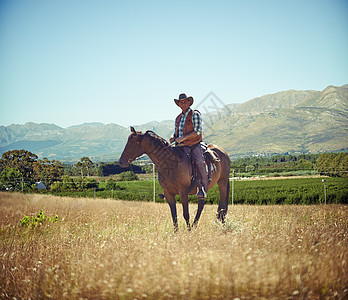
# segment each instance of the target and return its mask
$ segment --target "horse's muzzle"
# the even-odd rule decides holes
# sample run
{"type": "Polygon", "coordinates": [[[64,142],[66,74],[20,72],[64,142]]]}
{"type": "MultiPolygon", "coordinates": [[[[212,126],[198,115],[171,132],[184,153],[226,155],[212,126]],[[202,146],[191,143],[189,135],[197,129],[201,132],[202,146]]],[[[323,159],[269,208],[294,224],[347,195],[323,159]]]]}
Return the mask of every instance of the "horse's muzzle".
{"type": "Polygon", "coordinates": [[[121,157],[118,162],[121,168],[125,168],[129,167],[130,163],[128,160],[124,159],[121,157]]]}

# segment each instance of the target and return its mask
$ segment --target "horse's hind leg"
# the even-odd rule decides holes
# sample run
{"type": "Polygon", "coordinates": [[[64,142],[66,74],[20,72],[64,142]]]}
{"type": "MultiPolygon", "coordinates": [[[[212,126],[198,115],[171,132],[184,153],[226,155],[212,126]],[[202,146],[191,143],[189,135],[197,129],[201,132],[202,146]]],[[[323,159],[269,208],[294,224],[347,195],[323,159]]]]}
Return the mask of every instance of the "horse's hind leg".
{"type": "Polygon", "coordinates": [[[220,196],[219,207],[218,205],[217,215],[217,219],[221,221],[223,224],[225,221],[225,217],[227,213],[229,200],[229,193],[230,189],[229,180],[228,178],[224,179],[220,179],[218,182],[220,196]]]}

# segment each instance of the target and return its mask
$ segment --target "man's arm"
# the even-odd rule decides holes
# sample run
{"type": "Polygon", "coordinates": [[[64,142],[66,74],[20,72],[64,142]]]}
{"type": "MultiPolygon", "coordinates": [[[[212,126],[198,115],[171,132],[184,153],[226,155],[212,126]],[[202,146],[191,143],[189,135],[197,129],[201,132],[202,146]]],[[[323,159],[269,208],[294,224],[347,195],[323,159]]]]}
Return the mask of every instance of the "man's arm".
{"type": "Polygon", "coordinates": [[[195,110],[193,113],[192,118],[194,131],[198,134],[196,135],[201,135],[202,133],[202,120],[201,115],[199,111],[195,110]]]}
{"type": "Polygon", "coordinates": [[[176,141],[177,143],[181,143],[188,139],[197,137],[199,135],[194,131],[191,132],[181,137],[175,139],[172,141],[176,141]]]}

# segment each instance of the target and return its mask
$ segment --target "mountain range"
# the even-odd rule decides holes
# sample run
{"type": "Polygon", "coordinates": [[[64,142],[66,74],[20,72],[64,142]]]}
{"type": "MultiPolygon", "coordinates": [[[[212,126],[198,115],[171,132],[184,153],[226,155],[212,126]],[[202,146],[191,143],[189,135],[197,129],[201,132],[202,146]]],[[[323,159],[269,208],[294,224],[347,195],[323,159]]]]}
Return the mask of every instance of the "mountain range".
{"type": "MultiPolygon", "coordinates": [[[[204,140],[209,143],[214,143],[224,148],[232,158],[248,155],[268,155],[274,153],[312,153],[348,150],[348,84],[340,87],[330,85],[322,91],[308,90],[304,91],[290,90],[267,95],[253,99],[242,104],[229,104],[221,107],[216,111],[208,113],[202,112],[204,123],[204,140]]],[[[0,154],[9,150],[24,149],[37,154],[40,158],[45,157],[65,162],[76,161],[85,156],[89,157],[93,161],[106,161],[117,160],[123,149],[130,133],[129,129],[116,124],[89,123],[63,128],[53,124],[44,123],[40,124],[30,122],[23,125],[0,126],[0,154]]],[[[143,131],[150,130],[167,139],[172,135],[174,127],[174,120],[158,122],[156,121],[136,126],[137,130],[143,131]]]]}
{"type": "Polygon", "coordinates": [[[322,91],[301,91],[291,90],[263,96],[246,102],[233,109],[222,117],[214,120],[213,125],[206,132],[206,139],[222,146],[232,156],[280,153],[315,153],[348,150],[348,84],[341,87],[329,86],[322,91]]]}

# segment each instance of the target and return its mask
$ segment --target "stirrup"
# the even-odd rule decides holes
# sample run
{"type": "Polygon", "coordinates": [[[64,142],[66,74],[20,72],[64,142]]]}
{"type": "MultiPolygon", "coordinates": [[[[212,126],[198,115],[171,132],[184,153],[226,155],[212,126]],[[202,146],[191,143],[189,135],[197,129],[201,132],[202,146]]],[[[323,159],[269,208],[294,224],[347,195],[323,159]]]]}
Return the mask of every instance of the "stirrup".
{"type": "Polygon", "coordinates": [[[207,195],[205,191],[204,187],[200,188],[199,187],[197,194],[198,200],[202,200],[206,199],[207,195]],[[200,194],[203,193],[203,195],[200,194]]]}

